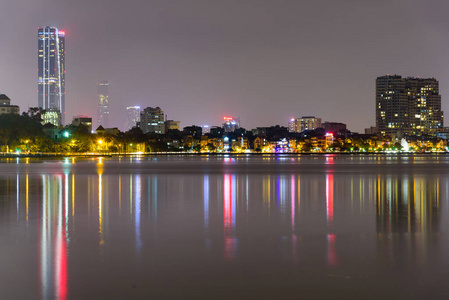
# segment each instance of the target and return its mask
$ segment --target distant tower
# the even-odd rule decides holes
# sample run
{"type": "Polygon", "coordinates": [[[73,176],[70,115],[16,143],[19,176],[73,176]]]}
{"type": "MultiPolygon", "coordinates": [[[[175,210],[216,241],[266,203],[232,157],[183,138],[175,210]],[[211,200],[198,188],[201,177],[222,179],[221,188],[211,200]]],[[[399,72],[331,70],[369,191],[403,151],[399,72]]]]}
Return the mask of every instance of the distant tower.
{"type": "Polygon", "coordinates": [[[38,27],[38,107],[39,107],[45,110],[52,110],[60,112],[61,118],[61,123],[65,125],[65,32],[61,31],[54,27],[47,27],[43,28],[38,27]]]}
{"type": "Polygon", "coordinates": [[[136,126],[136,123],[140,121],[140,114],[141,110],[140,106],[128,106],[130,107],[126,107],[127,113],[127,120],[125,124],[125,131],[129,131],[131,129],[135,126],[136,126]]]}
{"type": "Polygon", "coordinates": [[[98,83],[98,96],[99,94],[98,113],[97,126],[104,126],[102,127],[107,128],[109,127],[108,120],[109,116],[108,97],[108,82],[107,81],[98,83]]]}

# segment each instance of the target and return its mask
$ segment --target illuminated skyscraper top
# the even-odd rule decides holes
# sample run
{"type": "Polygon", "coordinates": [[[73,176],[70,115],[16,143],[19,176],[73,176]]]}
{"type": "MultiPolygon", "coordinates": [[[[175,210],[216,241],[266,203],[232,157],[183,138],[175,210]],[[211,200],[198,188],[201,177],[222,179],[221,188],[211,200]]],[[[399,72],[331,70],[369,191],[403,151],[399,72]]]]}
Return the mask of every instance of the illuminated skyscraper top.
{"type": "Polygon", "coordinates": [[[109,85],[107,81],[103,82],[98,83],[99,106],[98,107],[98,122],[97,126],[102,126],[105,128],[109,127],[108,120],[109,115],[108,98],[108,85],[109,85]]]}
{"type": "Polygon", "coordinates": [[[43,28],[38,28],[38,106],[45,110],[53,109],[59,111],[61,114],[61,121],[64,125],[65,117],[65,32],[57,29],[58,28],[48,26],[43,28]]]}

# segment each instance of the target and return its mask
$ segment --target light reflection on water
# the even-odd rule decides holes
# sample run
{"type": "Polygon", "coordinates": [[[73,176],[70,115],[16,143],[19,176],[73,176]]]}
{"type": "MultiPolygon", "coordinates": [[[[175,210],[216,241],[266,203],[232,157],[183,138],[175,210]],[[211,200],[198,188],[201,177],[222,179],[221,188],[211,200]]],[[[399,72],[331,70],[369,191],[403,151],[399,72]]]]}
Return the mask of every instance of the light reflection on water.
{"type": "MultiPolygon", "coordinates": [[[[0,279],[5,282],[0,295],[9,296],[19,292],[8,288],[7,282],[25,280],[23,290],[19,291],[24,297],[52,298],[91,297],[112,295],[119,298],[130,293],[136,296],[168,295],[175,298],[177,288],[187,289],[184,283],[191,276],[207,290],[221,283],[207,279],[212,274],[232,287],[249,289],[254,296],[259,292],[254,286],[265,285],[258,296],[263,298],[280,292],[280,286],[287,284],[290,293],[301,292],[312,297],[321,295],[307,285],[335,286],[328,278],[356,278],[354,285],[365,284],[361,294],[372,288],[362,274],[369,273],[373,285],[391,277],[391,267],[396,268],[392,274],[399,274],[413,281],[417,273],[426,268],[429,273],[446,274],[447,258],[444,248],[448,241],[441,227],[443,221],[447,225],[448,172],[439,165],[448,161],[440,159],[367,157],[363,158],[327,156],[321,157],[279,159],[261,158],[202,158],[114,159],[81,160],[65,159],[61,162],[31,163],[29,159],[4,163],[0,177],[1,194],[0,237],[18,237],[19,247],[0,248],[2,256],[12,255],[26,266],[13,277],[2,268],[0,279]],[[147,279],[172,281],[174,287],[161,283],[130,291],[130,286],[142,286],[147,279]],[[263,276],[270,273],[277,274],[287,282],[282,285],[263,276]],[[403,165],[414,166],[414,161],[428,165],[429,169],[400,169],[403,165]],[[393,160],[398,164],[391,170],[383,168],[393,160]],[[120,278],[119,273],[125,273],[133,279],[120,278]],[[241,282],[231,281],[232,275],[241,278],[241,282]],[[256,276],[251,269],[260,269],[261,275],[256,276]],[[36,266],[24,263],[35,258],[36,266]],[[86,288],[96,282],[98,290],[86,288]],[[362,165],[362,169],[354,169],[356,165],[362,165]],[[193,272],[200,265],[203,270],[193,272]],[[445,204],[445,212],[439,208],[445,204]]],[[[186,291],[198,298],[209,298],[211,294],[198,293],[199,286],[191,283],[186,291]]],[[[357,291],[358,287],[345,283],[346,291],[357,291]]],[[[418,296],[421,291],[418,287],[412,287],[418,296]]]]}

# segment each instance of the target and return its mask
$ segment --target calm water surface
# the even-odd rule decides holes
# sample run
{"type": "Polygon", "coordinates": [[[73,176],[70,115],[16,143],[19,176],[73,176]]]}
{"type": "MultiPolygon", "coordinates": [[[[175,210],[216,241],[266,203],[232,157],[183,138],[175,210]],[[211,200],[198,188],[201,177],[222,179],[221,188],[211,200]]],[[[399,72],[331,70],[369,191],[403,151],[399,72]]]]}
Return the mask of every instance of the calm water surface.
{"type": "Polygon", "coordinates": [[[313,299],[447,299],[449,290],[449,158],[445,156],[303,156],[203,157],[171,157],[38,160],[32,159],[0,159],[0,299],[313,299]]]}

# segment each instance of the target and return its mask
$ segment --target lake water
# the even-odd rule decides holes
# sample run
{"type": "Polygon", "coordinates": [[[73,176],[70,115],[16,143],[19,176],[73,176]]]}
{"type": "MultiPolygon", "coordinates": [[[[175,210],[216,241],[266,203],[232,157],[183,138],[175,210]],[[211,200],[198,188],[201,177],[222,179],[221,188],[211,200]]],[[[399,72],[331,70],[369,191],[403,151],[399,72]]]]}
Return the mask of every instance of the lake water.
{"type": "Polygon", "coordinates": [[[289,156],[183,156],[132,158],[67,158],[56,160],[13,158],[0,160],[0,299],[314,299],[444,299],[449,296],[449,156],[433,156],[289,156]]]}

